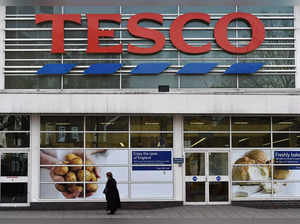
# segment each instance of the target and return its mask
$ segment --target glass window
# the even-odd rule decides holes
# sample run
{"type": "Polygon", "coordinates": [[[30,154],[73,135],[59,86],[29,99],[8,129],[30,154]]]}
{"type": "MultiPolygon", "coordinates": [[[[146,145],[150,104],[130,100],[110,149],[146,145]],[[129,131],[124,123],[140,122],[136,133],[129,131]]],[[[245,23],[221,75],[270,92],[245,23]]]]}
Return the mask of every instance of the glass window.
{"type": "Polygon", "coordinates": [[[184,146],[187,148],[204,148],[208,147],[209,148],[228,148],[230,145],[230,138],[229,133],[185,133],[184,138],[184,146]]]}
{"type": "Polygon", "coordinates": [[[210,74],[205,74],[207,75],[181,75],[180,78],[180,82],[181,88],[236,88],[237,86],[237,76],[235,75],[226,75],[226,76],[210,74]]]}
{"type": "Polygon", "coordinates": [[[173,121],[171,116],[132,116],[131,119],[131,131],[173,131],[173,121]]]}
{"type": "Polygon", "coordinates": [[[41,133],[40,140],[41,140],[40,145],[43,148],[73,148],[83,147],[83,135],[84,134],[75,132],[73,133],[66,133],[62,131],[63,132],[53,133],[41,133]]]}
{"type": "Polygon", "coordinates": [[[129,127],[129,117],[123,116],[99,116],[101,117],[96,116],[94,117],[87,117],[86,120],[87,125],[86,130],[89,131],[128,131],[129,127]]]}
{"type": "Polygon", "coordinates": [[[189,202],[204,202],[205,200],[205,191],[206,193],[205,186],[205,182],[186,182],[185,191],[186,189],[186,201],[189,202]]]}
{"type": "Polygon", "coordinates": [[[83,117],[69,116],[64,117],[58,116],[41,116],[41,131],[57,131],[59,132],[70,131],[74,132],[79,131],[83,131],[83,117]]]}
{"type": "Polygon", "coordinates": [[[184,131],[229,131],[230,127],[230,124],[229,117],[224,117],[220,116],[216,117],[208,116],[194,116],[192,117],[184,117],[184,131]]]}
{"type": "Polygon", "coordinates": [[[89,76],[85,75],[87,76],[65,76],[64,79],[64,88],[67,89],[93,89],[97,88],[106,89],[119,89],[120,87],[120,76],[116,75],[100,76],[99,75],[95,76],[89,76]]]}
{"type": "Polygon", "coordinates": [[[8,89],[60,89],[61,87],[61,76],[38,76],[40,77],[34,76],[7,76],[5,79],[5,88],[8,89]]]}
{"type": "Polygon", "coordinates": [[[271,142],[271,137],[269,133],[233,133],[232,136],[232,147],[261,147],[270,148],[271,142]]]}
{"type": "Polygon", "coordinates": [[[30,118],[29,116],[17,115],[0,115],[0,131],[29,131],[30,129],[30,118]]]}
{"type": "Polygon", "coordinates": [[[228,174],[228,153],[226,152],[224,153],[209,153],[209,175],[212,176],[220,175],[221,176],[227,176],[228,174]]]}
{"type": "Polygon", "coordinates": [[[293,75],[239,75],[239,87],[242,88],[295,88],[295,76],[293,75]]]}
{"type": "Polygon", "coordinates": [[[87,134],[86,135],[86,147],[89,148],[127,148],[128,146],[129,136],[128,138],[128,133],[89,133],[87,134]]]}
{"type": "Polygon", "coordinates": [[[0,183],[1,195],[0,199],[0,203],[27,203],[28,190],[27,189],[27,183],[0,183]]]}
{"type": "Polygon", "coordinates": [[[164,74],[160,74],[158,75],[130,75],[122,76],[122,88],[153,88],[158,89],[159,85],[169,85],[170,88],[178,88],[178,76],[176,75],[164,74]]]}
{"type": "Polygon", "coordinates": [[[185,153],[185,175],[188,176],[205,176],[205,168],[206,170],[205,163],[205,154],[203,153],[185,153]]]}
{"type": "Polygon", "coordinates": [[[300,145],[300,133],[273,133],[273,147],[299,147],[300,145]]]}
{"type": "Polygon", "coordinates": [[[295,117],[284,116],[280,117],[273,117],[272,120],[272,127],[273,131],[300,131],[300,117],[295,117]]]}
{"type": "Polygon", "coordinates": [[[0,148],[28,148],[30,144],[30,133],[19,133],[21,132],[15,133],[10,133],[0,132],[0,148]]]}
{"type": "Polygon", "coordinates": [[[268,117],[232,117],[232,131],[270,131],[270,118],[268,117]]]}
{"type": "Polygon", "coordinates": [[[173,134],[163,133],[132,133],[131,136],[131,147],[136,148],[169,148],[173,147],[173,134]]]}
{"type": "Polygon", "coordinates": [[[1,176],[27,176],[28,174],[28,157],[27,153],[3,153],[1,156],[1,176]]]}

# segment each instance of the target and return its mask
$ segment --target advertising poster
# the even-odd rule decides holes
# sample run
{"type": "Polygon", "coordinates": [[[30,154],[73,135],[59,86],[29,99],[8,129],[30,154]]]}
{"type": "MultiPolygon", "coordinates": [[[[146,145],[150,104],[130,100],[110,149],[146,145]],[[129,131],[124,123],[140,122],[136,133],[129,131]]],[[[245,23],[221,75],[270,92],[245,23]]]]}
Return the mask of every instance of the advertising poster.
{"type": "Polygon", "coordinates": [[[86,150],[86,167],[83,166],[84,156],[83,150],[45,150],[40,151],[40,199],[83,199],[84,197],[83,191],[85,183],[86,195],[86,199],[105,199],[103,193],[106,181],[106,173],[110,171],[118,182],[118,186],[121,198],[128,198],[128,150],[86,150]],[[61,165],[59,166],[52,166],[54,165],[61,165]],[[65,185],[64,182],[68,182],[65,185]],[[84,169],[86,173],[84,174],[84,169]]]}
{"type": "Polygon", "coordinates": [[[252,150],[234,150],[232,153],[232,178],[233,184],[232,188],[233,198],[265,198],[276,197],[280,198],[298,196],[300,195],[300,151],[270,150],[258,150],[254,149],[252,150]]]}

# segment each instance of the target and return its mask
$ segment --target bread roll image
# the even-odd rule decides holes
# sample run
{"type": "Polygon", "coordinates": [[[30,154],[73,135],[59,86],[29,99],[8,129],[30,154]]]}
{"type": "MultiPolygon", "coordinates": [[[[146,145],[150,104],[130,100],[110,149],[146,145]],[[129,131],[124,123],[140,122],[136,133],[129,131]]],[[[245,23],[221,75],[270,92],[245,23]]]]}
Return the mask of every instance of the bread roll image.
{"type": "MultiPolygon", "coordinates": [[[[246,156],[239,159],[234,163],[236,164],[247,165],[249,164],[251,166],[234,166],[232,172],[232,180],[235,181],[265,181],[269,179],[270,172],[268,166],[252,166],[257,163],[254,159],[250,159],[250,158],[246,156]]],[[[241,184],[248,185],[257,184],[256,182],[253,182],[249,183],[243,183],[241,184]]]]}
{"type": "Polygon", "coordinates": [[[246,154],[245,156],[249,157],[251,159],[255,160],[257,164],[266,164],[267,160],[267,157],[264,151],[260,150],[253,150],[247,153],[246,154]]]}
{"type": "Polygon", "coordinates": [[[290,172],[290,170],[286,169],[279,169],[275,167],[274,166],[273,173],[274,179],[280,180],[284,180],[285,179],[289,176],[290,172]]]}

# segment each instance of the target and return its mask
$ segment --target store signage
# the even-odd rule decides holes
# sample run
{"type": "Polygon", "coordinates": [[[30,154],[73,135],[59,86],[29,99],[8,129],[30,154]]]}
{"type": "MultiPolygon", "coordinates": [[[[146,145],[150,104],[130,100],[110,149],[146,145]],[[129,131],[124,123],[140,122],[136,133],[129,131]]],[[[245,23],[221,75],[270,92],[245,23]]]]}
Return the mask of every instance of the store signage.
{"type": "Polygon", "coordinates": [[[299,166],[279,166],[276,168],[281,169],[300,169],[300,151],[275,151],[274,154],[275,164],[299,164],[299,166]]]}
{"type": "MultiPolygon", "coordinates": [[[[265,36],[265,30],[262,21],[252,14],[241,12],[235,12],[223,16],[216,24],[214,30],[214,36],[217,44],[224,50],[233,54],[243,54],[251,52],[258,48],[263,43],[265,36]],[[230,43],[227,33],[228,25],[235,20],[241,20],[245,21],[250,25],[252,32],[252,37],[250,42],[245,46],[235,46],[230,43]]],[[[147,39],[154,42],[153,46],[149,47],[141,47],[128,43],[128,52],[130,53],[143,55],[152,54],[159,52],[164,48],[166,39],[163,33],[155,29],[146,28],[139,25],[139,22],[146,20],[153,21],[162,25],[163,23],[163,15],[155,13],[139,13],[129,18],[128,23],[128,31],[132,36],[147,39]]],[[[114,38],[114,30],[99,29],[99,24],[101,27],[101,22],[106,21],[121,24],[121,14],[86,14],[88,25],[88,45],[85,53],[98,53],[121,54],[123,51],[123,43],[112,46],[101,46],[99,39],[107,37],[114,38]]],[[[211,49],[211,43],[207,43],[202,46],[192,46],[185,41],[183,35],[183,30],[186,24],[192,21],[199,21],[210,24],[210,15],[204,13],[196,12],[194,13],[187,13],[179,16],[171,23],[169,34],[170,40],[176,49],[182,52],[190,54],[200,54],[209,52],[211,49]]],[[[65,21],[81,24],[81,14],[36,14],[36,24],[52,21],[52,48],[51,52],[54,54],[59,53],[65,53],[64,46],[64,25],[65,21]]]]}
{"type": "Polygon", "coordinates": [[[195,176],[191,179],[194,181],[197,181],[198,178],[195,176]]]}
{"type": "Polygon", "coordinates": [[[216,181],[219,181],[217,182],[221,181],[221,176],[216,176],[216,181]]]}
{"type": "Polygon", "coordinates": [[[173,158],[173,163],[176,164],[183,164],[184,162],[184,158],[180,158],[182,157],[178,158],[173,158]]]}
{"type": "Polygon", "coordinates": [[[132,163],[133,165],[142,164],[140,165],[147,164],[171,164],[171,151],[132,151],[132,163]]]}

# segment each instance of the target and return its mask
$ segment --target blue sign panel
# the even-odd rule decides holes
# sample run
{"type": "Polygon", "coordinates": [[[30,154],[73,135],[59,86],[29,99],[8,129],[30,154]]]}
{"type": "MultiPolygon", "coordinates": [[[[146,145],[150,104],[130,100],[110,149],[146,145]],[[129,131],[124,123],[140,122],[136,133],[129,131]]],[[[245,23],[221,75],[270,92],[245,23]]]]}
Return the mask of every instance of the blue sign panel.
{"type": "Polygon", "coordinates": [[[171,151],[133,151],[132,154],[132,164],[171,164],[171,151]]]}
{"type": "Polygon", "coordinates": [[[216,176],[216,181],[220,182],[219,181],[221,180],[221,176],[216,176]]]}
{"type": "Polygon", "coordinates": [[[134,171],[154,171],[152,170],[158,171],[163,170],[161,171],[168,170],[172,170],[172,167],[170,166],[133,166],[132,169],[134,171]]]}
{"type": "MultiPolygon", "coordinates": [[[[300,151],[275,151],[274,154],[275,164],[300,164],[300,151]]],[[[284,169],[300,169],[300,166],[290,166],[284,167],[282,166],[279,168],[284,169]]]]}
{"type": "Polygon", "coordinates": [[[193,179],[193,181],[197,181],[197,177],[195,176],[191,179],[193,179]]]}
{"type": "Polygon", "coordinates": [[[173,163],[176,164],[183,164],[184,162],[184,158],[173,158],[173,163]]]}

